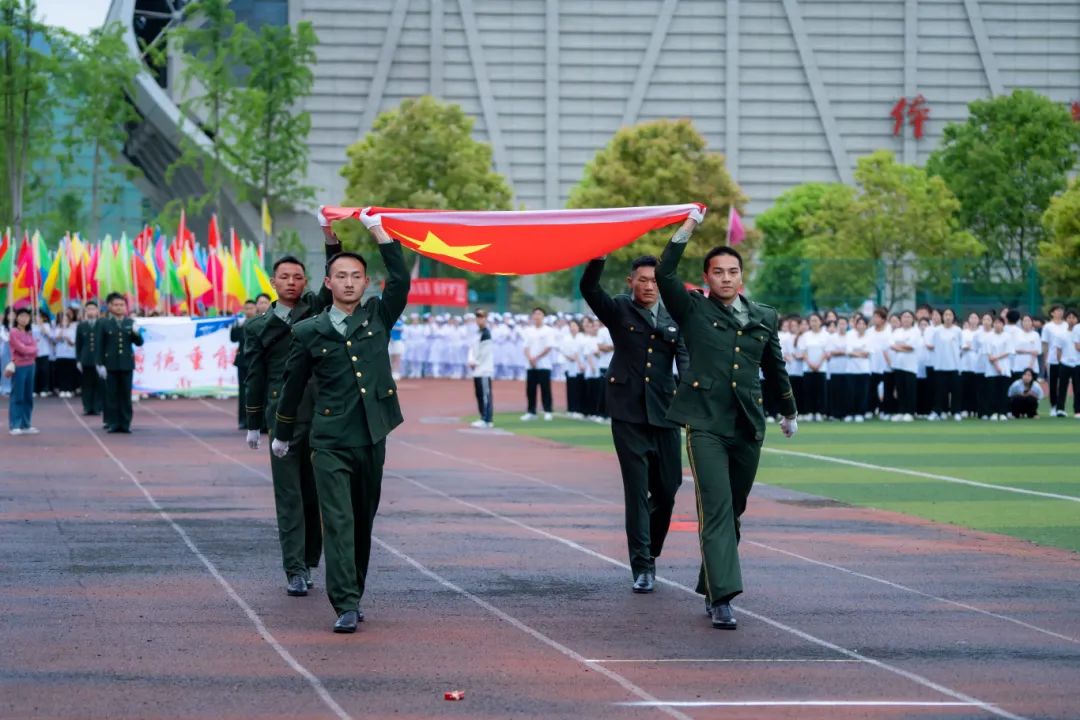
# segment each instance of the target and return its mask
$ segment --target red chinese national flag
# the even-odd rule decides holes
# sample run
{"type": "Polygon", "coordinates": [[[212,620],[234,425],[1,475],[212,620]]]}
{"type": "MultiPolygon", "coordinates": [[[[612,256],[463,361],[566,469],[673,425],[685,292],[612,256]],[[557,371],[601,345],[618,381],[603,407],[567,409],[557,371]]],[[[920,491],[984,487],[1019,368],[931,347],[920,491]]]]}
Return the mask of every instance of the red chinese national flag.
{"type": "MultiPolygon", "coordinates": [[[[461,269],[486,274],[524,275],[556,271],[570,268],[629,244],[649,231],[684,221],[692,210],[705,207],[698,203],[677,205],[622,208],[528,211],[457,211],[413,210],[373,207],[367,209],[368,214],[381,216],[383,228],[404,245],[428,257],[461,269]]],[[[356,218],[366,209],[323,206],[320,211],[323,224],[351,217],[356,218]]]]}

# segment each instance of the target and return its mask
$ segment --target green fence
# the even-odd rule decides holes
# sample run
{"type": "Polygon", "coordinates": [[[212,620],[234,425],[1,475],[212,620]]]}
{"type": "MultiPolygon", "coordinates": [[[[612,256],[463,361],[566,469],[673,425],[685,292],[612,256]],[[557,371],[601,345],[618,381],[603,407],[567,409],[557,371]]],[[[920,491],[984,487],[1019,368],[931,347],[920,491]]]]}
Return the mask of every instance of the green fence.
{"type": "Polygon", "coordinates": [[[879,260],[815,260],[796,258],[779,258],[759,261],[751,269],[747,288],[751,297],[786,312],[805,312],[822,309],[856,310],[869,300],[878,306],[898,308],[928,303],[936,307],[952,307],[958,312],[978,311],[1005,306],[1012,307],[1026,313],[1043,314],[1048,303],[1057,302],[1072,307],[1080,307],[1080,286],[1068,288],[1064,295],[1043,296],[1044,284],[1035,265],[1031,263],[1009,266],[965,260],[907,260],[895,263],[879,260]]]}

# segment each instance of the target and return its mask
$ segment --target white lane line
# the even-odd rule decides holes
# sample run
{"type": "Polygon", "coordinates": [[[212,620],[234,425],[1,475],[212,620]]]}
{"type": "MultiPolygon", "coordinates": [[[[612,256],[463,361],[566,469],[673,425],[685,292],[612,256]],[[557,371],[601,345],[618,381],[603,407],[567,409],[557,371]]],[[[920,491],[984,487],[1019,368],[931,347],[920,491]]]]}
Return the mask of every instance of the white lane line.
{"type": "MultiPolygon", "coordinates": [[[[574,651],[478,597],[447,580],[401,551],[373,535],[372,540],[389,552],[445,587],[462,595],[509,624],[570,658],[611,679],[633,695],[647,702],[661,703],[657,698],[617,673],[583,657],[574,651]]],[[[272,480],[271,476],[260,470],[244,463],[223,452],[194,435],[184,428],[150,409],[150,412],[212,452],[234,463],[267,480],[272,480]]],[[[693,720],[689,716],[658,704],[657,708],[669,716],[683,720],[693,720]]]]}
{"type": "MultiPolygon", "coordinates": [[[[906,592],[1010,623],[1052,637],[1080,644],[1080,640],[1018,619],[996,613],[965,603],[930,594],[915,588],[872,575],[860,572],[838,565],[818,560],[773,546],[750,540],[746,540],[742,542],[794,557],[803,561],[894,588],[906,592]]],[[[514,473],[491,466],[484,466],[503,474],[510,474],[547,485],[558,490],[569,491],[565,488],[519,473],[514,473]]],[[[421,446],[409,444],[412,448],[454,459],[447,454],[421,446]]],[[[603,504],[618,504],[611,500],[599,499],[603,504]]],[[[459,459],[464,463],[468,460],[459,459]]],[[[688,479],[692,482],[692,476],[688,479]]]]}
{"type": "Polygon", "coordinates": [[[848,569],[838,565],[815,559],[770,545],[756,541],[745,540],[744,543],[756,546],[774,552],[796,558],[808,563],[824,567],[910,593],[972,612],[1004,621],[1059,639],[1074,643],[1080,644],[1080,640],[1076,638],[1049,630],[1012,617],[996,613],[965,603],[930,594],[908,586],[871,575],[848,569]]]}
{"type": "Polygon", "coordinates": [[[215,411],[220,413],[230,415],[234,414],[208,401],[203,398],[198,398],[199,402],[204,405],[215,411]]]}
{"type": "Polygon", "coordinates": [[[617,703],[621,705],[637,705],[655,708],[670,716],[684,720],[693,720],[688,716],[674,709],[671,705],[660,700],[626,678],[595,661],[586,658],[575,651],[499,609],[481,598],[463,589],[377,537],[373,537],[373,541],[387,551],[413,567],[421,573],[444,587],[465,597],[505,622],[565,656],[604,676],[613,681],[629,693],[641,699],[641,703],[617,703]]]}
{"type": "Polygon", "coordinates": [[[987,489],[1075,502],[1080,502],[1080,497],[1025,489],[1004,485],[985,483],[949,476],[889,466],[868,463],[823,455],[767,447],[762,450],[770,453],[816,460],[855,467],[942,481],[987,489]]]}
{"type": "Polygon", "coordinates": [[[70,402],[65,400],[65,404],[70,412],[106,454],[143,494],[149,503],[163,520],[179,535],[183,542],[221,586],[229,597],[244,613],[252,623],[260,636],[285,662],[291,668],[306,680],[330,711],[340,720],[351,720],[351,716],[336,702],[319,679],[298,661],[274,636],[267,628],[260,616],[241,597],[224,577],[213,562],[204,555],[183,528],[178,525],[153,495],[105,444],[75,411],[70,402]]]}
{"type": "Polygon", "coordinates": [[[751,663],[853,663],[857,660],[845,658],[828,659],[772,658],[664,658],[662,659],[589,659],[589,662],[601,664],[617,664],[621,663],[636,664],[650,664],[683,663],[693,664],[706,663],[730,663],[734,664],[751,663]]]}
{"type": "Polygon", "coordinates": [[[834,707],[841,708],[846,707],[869,708],[925,707],[932,708],[959,707],[973,707],[973,703],[959,702],[904,701],[863,701],[817,700],[767,701],[661,701],[660,705],[647,702],[627,702],[615,704],[626,707],[669,707],[692,708],[725,707],[834,707]]]}
{"type": "Polygon", "coordinates": [[[478,461],[453,455],[412,443],[407,441],[394,439],[395,443],[416,450],[421,450],[440,457],[459,463],[464,463],[486,469],[504,476],[518,477],[532,483],[549,487],[567,493],[577,495],[602,504],[615,505],[619,503],[578,490],[546,481],[539,478],[522,473],[501,468],[478,461]]]}
{"type": "MultiPolygon", "coordinates": [[[[1010,720],[1023,720],[1022,716],[1016,715],[992,704],[935,682],[921,675],[853,651],[771,618],[749,610],[740,604],[739,611],[743,614],[816,645],[833,651],[839,654],[907,679],[917,684],[964,703],[969,703],[991,714],[1010,720]]],[[[498,513],[480,505],[456,497],[445,492],[400,474],[387,472],[383,475],[399,478],[433,494],[440,496],[474,510],[554,541],[625,570],[631,570],[629,565],[565,538],[498,513]]],[[[697,598],[701,597],[693,588],[657,575],[656,581],[681,590],[697,598]]]]}

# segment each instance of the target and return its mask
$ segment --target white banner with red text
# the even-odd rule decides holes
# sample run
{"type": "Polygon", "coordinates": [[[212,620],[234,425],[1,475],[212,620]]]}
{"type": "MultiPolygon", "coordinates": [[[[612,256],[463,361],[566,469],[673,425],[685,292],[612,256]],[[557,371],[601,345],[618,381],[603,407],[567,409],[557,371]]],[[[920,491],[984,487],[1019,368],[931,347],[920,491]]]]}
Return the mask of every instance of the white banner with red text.
{"type": "Polygon", "coordinates": [[[141,393],[203,396],[236,395],[238,391],[237,369],[233,364],[239,345],[230,339],[230,329],[238,321],[235,316],[219,318],[198,318],[178,317],[138,318],[138,325],[143,333],[144,345],[135,349],[135,368],[132,389],[141,393]]]}

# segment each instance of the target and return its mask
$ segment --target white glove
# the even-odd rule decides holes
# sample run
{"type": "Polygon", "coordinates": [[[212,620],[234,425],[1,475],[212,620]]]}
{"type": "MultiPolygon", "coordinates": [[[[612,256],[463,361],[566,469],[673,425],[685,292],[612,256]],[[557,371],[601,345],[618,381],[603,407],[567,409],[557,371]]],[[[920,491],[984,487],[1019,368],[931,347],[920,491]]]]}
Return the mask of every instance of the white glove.
{"type": "Polygon", "coordinates": [[[272,453],[279,458],[283,458],[288,452],[290,444],[289,441],[285,441],[273,438],[271,446],[272,453]]]}
{"type": "Polygon", "coordinates": [[[107,371],[104,365],[97,365],[96,369],[98,376],[103,380],[107,379],[107,371]]]}
{"type": "Polygon", "coordinates": [[[77,362],[76,364],[77,370],[81,373],[83,368],[81,362],[77,362]]]}
{"type": "Polygon", "coordinates": [[[696,207],[689,212],[688,218],[693,220],[699,224],[703,221],[707,208],[703,207],[696,207]]]}
{"type": "Polygon", "coordinates": [[[781,419],[780,424],[781,429],[785,437],[790,438],[796,434],[798,430],[797,418],[785,418],[787,417],[781,419]]]}
{"type": "Polygon", "coordinates": [[[371,207],[365,207],[360,213],[359,218],[365,228],[369,230],[376,226],[381,227],[381,215],[374,215],[370,214],[371,207]]]}
{"type": "Polygon", "coordinates": [[[248,430],[246,436],[246,441],[250,449],[256,450],[259,448],[260,440],[260,434],[259,430],[248,430]]]}

